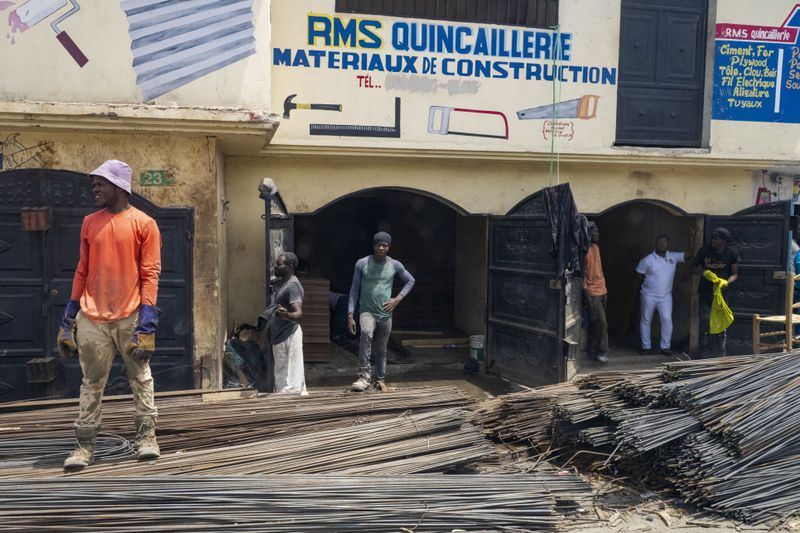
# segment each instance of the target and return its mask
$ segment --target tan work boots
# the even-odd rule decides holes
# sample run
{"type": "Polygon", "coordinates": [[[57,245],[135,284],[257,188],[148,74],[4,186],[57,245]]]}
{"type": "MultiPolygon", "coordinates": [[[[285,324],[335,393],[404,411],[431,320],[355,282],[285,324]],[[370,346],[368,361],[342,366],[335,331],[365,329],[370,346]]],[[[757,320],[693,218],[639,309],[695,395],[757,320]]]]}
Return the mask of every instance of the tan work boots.
{"type": "Polygon", "coordinates": [[[142,461],[154,460],[160,457],[160,450],[157,442],[155,430],[156,426],[156,419],[152,416],[140,416],[136,418],[136,428],[137,432],[136,436],[135,447],[136,459],[142,461]]]}
{"type": "Polygon", "coordinates": [[[75,427],[77,442],[73,451],[64,462],[64,469],[67,471],[73,471],[82,469],[93,463],[96,441],[96,428],[92,427],[75,427]]]}
{"type": "MultiPolygon", "coordinates": [[[[64,471],[76,471],[85,468],[94,462],[94,456],[96,445],[97,429],[93,427],[75,427],[77,441],[74,449],[64,463],[64,471]]],[[[142,461],[154,460],[161,456],[155,433],[156,422],[154,416],[141,416],[136,418],[136,439],[134,445],[136,459],[142,461]]]]}

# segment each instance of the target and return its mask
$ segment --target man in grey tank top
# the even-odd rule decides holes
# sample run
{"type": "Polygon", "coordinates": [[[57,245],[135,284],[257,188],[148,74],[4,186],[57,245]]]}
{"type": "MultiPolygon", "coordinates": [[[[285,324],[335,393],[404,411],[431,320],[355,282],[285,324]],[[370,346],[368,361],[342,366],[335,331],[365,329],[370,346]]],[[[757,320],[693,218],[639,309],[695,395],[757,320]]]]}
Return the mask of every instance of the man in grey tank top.
{"type": "Polygon", "coordinates": [[[391,236],[385,232],[377,232],[373,238],[373,254],[362,258],[356,262],[353,279],[349,295],[348,314],[348,329],[352,336],[356,334],[355,309],[358,302],[361,333],[359,347],[359,376],[352,386],[353,391],[362,392],[370,388],[373,376],[375,388],[382,391],[386,390],[385,382],[387,345],[392,326],[392,312],[400,302],[411,290],[415,282],[413,277],[400,262],[387,256],[391,243],[391,236]],[[405,284],[396,297],[390,297],[395,276],[399,276],[405,284]],[[374,376],[371,371],[370,358],[374,353],[375,367],[374,376]]]}

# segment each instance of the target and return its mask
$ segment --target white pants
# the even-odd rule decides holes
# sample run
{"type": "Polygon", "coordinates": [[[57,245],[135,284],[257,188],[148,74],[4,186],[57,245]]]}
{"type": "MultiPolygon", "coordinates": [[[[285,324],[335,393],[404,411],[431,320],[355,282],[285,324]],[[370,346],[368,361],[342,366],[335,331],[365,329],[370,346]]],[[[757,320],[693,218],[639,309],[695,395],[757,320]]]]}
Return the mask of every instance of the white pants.
{"type": "Polygon", "coordinates": [[[658,310],[661,326],[661,334],[660,349],[670,349],[673,326],[672,315],[672,293],[661,297],[657,297],[649,295],[641,294],[641,312],[640,331],[642,348],[646,350],[651,349],[651,328],[654,311],[658,310]]]}
{"type": "Polygon", "coordinates": [[[302,397],[308,395],[305,382],[303,356],[303,337],[301,328],[299,324],[294,333],[281,343],[272,346],[273,357],[274,361],[275,392],[284,393],[300,393],[302,397]]]}

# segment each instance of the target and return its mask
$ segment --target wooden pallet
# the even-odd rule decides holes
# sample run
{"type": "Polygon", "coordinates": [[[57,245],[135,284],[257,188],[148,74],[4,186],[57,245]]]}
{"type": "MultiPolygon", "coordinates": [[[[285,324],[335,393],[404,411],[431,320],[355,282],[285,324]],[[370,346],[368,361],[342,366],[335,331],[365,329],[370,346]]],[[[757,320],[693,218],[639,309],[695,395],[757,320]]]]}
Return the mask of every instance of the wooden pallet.
{"type": "Polygon", "coordinates": [[[392,333],[392,338],[398,345],[408,348],[442,348],[453,345],[462,346],[467,346],[469,342],[469,336],[456,328],[450,327],[451,328],[433,329],[407,330],[394,330],[392,333]]]}

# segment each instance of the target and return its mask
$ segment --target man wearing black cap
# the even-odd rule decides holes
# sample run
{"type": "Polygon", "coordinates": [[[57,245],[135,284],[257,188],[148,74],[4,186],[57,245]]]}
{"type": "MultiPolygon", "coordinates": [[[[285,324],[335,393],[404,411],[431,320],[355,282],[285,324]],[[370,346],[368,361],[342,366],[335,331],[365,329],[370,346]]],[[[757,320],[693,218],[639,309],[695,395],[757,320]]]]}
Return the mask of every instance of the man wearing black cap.
{"type": "MultiPolygon", "coordinates": [[[[725,281],[723,288],[737,279],[739,256],[737,251],[729,246],[732,236],[726,228],[717,228],[712,232],[711,243],[700,249],[695,257],[694,264],[698,272],[709,270],[725,281]]],[[[710,335],[709,330],[710,312],[714,285],[701,276],[698,288],[700,324],[702,334],[701,339],[701,356],[726,356],[726,332],[710,335]]]]}
{"type": "Polygon", "coordinates": [[[351,335],[356,335],[356,323],[354,317],[356,302],[358,302],[361,333],[359,348],[359,377],[352,387],[353,391],[362,392],[369,388],[374,377],[375,389],[385,391],[386,351],[392,325],[392,312],[413,287],[415,280],[399,261],[389,257],[388,253],[391,243],[391,236],[385,232],[377,232],[373,238],[373,254],[360,259],[356,262],[353,279],[349,295],[348,312],[348,329],[351,335]],[[397,296],[392,299],[391,294],[395,276],[399,277],[405,284],[397,296]],[[373,353],[375,358],[375,372],[373,377],[371,371],[370,360],[373,353]]]}

